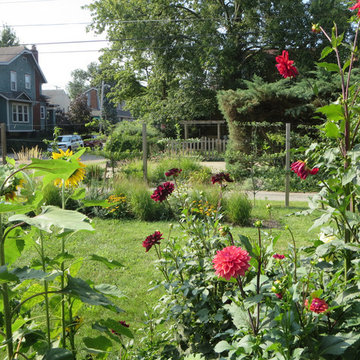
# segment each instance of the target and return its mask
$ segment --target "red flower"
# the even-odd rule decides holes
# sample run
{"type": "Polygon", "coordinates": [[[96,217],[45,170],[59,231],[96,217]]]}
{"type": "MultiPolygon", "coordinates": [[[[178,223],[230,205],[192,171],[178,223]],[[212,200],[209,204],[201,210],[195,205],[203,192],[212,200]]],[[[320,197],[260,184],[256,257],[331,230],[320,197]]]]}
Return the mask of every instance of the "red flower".
{"type": "Polygon", "coordinates": [[[358,11],[357,15],[360,19],[360,0],[358,0],[356,4],[348,9],[350,10],[354,10],[358,9],[358,11]]]}
{"type": "MultiPolygon", "coordinates": [[[[328,308],[328,304],[323,300],[318,298],[313,298],[309,308],[309,310],[318,314],[326,312],[328,308]]],[[[308,304],[307,300],[305,303],[305,306],[309,305],[308,304]]]]}
{"type": "Polygon", "coordinates": [[[155,231],[154,234],[147,236],[145,240],[143,241],[142,246],[146,248],[146,252],[148,252],[151,248],[152,246],[156,244],[160,244],[160,240],[164,239],[162,237],[163,234],[158,231],[155,231]]]}
{"type": "Polygon", "coordinates": [[[166,172],[165,171],[165,176],[168,177],[172,176],[177,177],[182,171],[182,169],[174,168],[171,169],[166,172]]]}
{"type": "Polygon", "coordinates": [[[295,61],[289,60],[289,56],[287,50],[283,50],[282,55],[276,57],[276,60],[278,64],[276,64],[276,66],[279,72],[284,78],[291,77],[295,77],[298,75],[298,71],[296,67],[293,65],[295,61]]]}
{"type": "Polygon", "coordinates": [[[291,164],[291,170],[295,172],[301,179],[306,179],[306,178],[309,174],[314,175],[318,173],[319,169],[320,168],[315,168],[311,169],[307,166],[306,162],[299,160],[291,164]]]}
{"type": "Polygon", "coordinates": [[[170,182],[166,182],[157,187],[151,197],[154,201],[158,201],[161,202],[165,200],[174,190],[174,184],[173,184],[170,182]]]}
{"type": "Polygon", "coordinates": [[[281,260],[285,258],[285,255],[279,254],[274,254],[273,257],[274,259],[278,259],[281,260]]]}
{"type": "Polygon", "coordinates": [[[221,172],[220,173],[213,175],[211,179],[213,185],[214,184],[218,182],[218,183],[222,184],[223,181],[229,182],[233,182],[234,180],[229,177],[231,176],[227,173],[221,172]]]}
{"type": "Polygon", "coordinates": [[[275,294],[277,298],[281,300],[283,297],[284,296],[280,293],[277,293],[275,294]]]}
{"type": "Polygon", "coordinates": [[[250,266],[249,262],[250,258],[248,252],[239,247],[231,246],[225,248],[220,251],[218,251],[212,262],[215,270],[217,276],[222,277],[228,280],[232,277],[244,276],[246,272],[250,266]]]}

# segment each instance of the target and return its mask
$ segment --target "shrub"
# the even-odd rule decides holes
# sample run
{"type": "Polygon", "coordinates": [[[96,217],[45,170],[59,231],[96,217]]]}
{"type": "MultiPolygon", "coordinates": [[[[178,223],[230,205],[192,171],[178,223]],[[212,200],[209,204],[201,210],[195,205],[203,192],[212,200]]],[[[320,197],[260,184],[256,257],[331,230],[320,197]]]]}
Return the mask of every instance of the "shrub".
{"type": "Polygon", "coordinates": [[[240,225],[244,226],[249,224],[252,208],[252,204],[247,195],[239,193],[235,193],[225,198],[223,203],[224,207],[225,219],[235,225],[240,225]]]}

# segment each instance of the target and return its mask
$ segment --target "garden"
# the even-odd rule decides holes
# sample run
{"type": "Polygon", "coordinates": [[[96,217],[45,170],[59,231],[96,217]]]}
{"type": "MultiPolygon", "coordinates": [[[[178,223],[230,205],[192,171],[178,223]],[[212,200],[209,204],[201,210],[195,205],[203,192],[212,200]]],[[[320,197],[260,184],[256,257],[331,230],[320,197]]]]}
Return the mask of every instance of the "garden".
{"type": "MultiPolygon", "coordinates": [[[[86,150],[53,152],[50,159],[36,159],[20,165],[10,158],[1,166],[0,241],[0,334],[2,359],[62,359],[181,359],[185,360],[224,359],[324,360],[355,359],[360,358],[360,336],[359,199],[360,193],[359,176],[359,83],[351,81],[358,56],[357,40],[359,28],[360,1],[350,9],[359,11],[353,19],[354,36],[348,39],[338,32],[335,24],[330,35],[319,25],[313,25],[313,31],[324,36],[330,44],[321,53],[321,60],[334,58],[335,63],[319,62],[320,68],[337,74],[341,90],[339,97],[332,102],[318,107],[318,132],[313,142],[294,151],[291,167],[292,181],[297,184],[311,183],[318,192],[307,203],[294,203],[288,208],[277,202],[248,199],[238,182],[247,174],[255,192],[257,174],[254,169],[262,159],[257,150],[258,142],[255,130],[248,137],[254,150],[243,156],[233,137],[246,135],[246,130],[230,124],[232,145],[227,155],[228,171],[215,174],[190,157],[158,157],[150,170],[147,184],[141,178],[141,169],[136,161],[125,161],[118,172],[112,171],[110,177],[98,166],[86,166],[80,161],[86,150]],[[345,53],[349,60],[341,61],[345,53]]],[[[285,49],[275,60],[283,84],[302,76],[285,49]]],[[[104,150],[110,152],[111,140],[104,150]]]]}

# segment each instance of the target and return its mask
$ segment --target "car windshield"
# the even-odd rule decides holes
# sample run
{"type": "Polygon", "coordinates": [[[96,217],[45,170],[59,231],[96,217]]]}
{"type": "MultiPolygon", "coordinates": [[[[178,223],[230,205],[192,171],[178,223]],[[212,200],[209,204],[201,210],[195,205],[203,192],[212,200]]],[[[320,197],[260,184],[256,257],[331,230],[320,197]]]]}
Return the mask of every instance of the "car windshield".
{"type": "Polygon", "coordinates": [[[59,136],[58,139],[59,142],[63,142],[70,141],[71,137],[69,136],[59,136]]]}

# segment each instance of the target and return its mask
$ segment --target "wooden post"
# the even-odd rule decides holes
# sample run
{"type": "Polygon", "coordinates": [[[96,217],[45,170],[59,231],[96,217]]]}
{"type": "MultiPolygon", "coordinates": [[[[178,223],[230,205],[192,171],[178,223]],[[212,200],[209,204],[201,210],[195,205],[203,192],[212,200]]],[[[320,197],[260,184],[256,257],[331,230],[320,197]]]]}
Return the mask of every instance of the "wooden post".
{"type": "Polygon", "coordinates": [[[146,124],[147,123],[143,122],[142,127],[142,140],[143,158],[143,176],[144,180],[147,184],[148,181],[147,174],[147,143],[146,128],[146,124]]]}
{"type": "Polygon", "coordinates": [[[2,159],[2,163],[5,164],[6,164],[7,149],[6,138],[6,125],[5,123],[1,123],[0,126],[1,137],[1,141],[2,159]]]}
{"type": "Polygon", "coordinates": [[[285,207],[289,207],[290,184],[290,123],[286,123],[286,161],[285,168],[286,166],[285,185],[285,207]]]}
{"type": "Polygon", "coordinates": [[[188,139],[188,124],[185,123],[184,126],[184,136],[185,140],[188,139]]]}
{"type": "Polygon", "coordinates": [[[217,125],[217,139],[220,140],[221,136],[221,126],[219,122],[217,125]]]}

